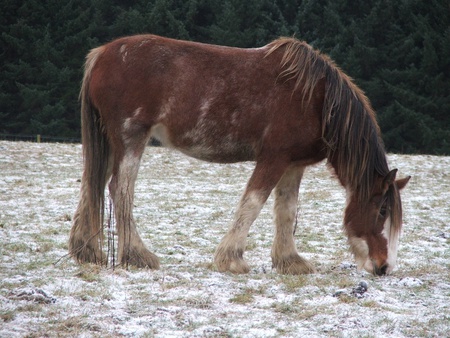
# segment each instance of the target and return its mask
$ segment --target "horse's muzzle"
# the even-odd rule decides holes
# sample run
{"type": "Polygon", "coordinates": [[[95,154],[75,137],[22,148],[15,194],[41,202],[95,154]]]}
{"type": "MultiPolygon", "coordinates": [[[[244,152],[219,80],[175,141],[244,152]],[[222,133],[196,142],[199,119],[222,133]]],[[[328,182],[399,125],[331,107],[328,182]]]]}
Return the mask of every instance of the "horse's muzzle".
{"type": "Polygon", "coordinates": [[[388,270],[388,264],[385,264],[381,266],[380,267],[375,264],[373,264],[373,274],[379,276],[383,276],[387,274],[388,270]]]}

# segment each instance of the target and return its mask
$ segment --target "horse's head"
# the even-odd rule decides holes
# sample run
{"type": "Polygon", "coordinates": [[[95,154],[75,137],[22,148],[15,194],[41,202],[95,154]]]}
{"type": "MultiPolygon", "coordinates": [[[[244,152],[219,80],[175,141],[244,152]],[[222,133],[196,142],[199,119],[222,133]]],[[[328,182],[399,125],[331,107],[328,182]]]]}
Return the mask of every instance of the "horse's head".
{"type": "Polygon", "coordinates": [[[345,213],[344,223],[347,231],[350,246],[358,266],[358,270],[365,269],[369,272],[375,275],[382,275],[389,274],[394,269],[396,262],[398,241],[402,223],[402,209],[399,191],[404,188],[411,177],[395,180],[397,169],[390,171],[386,176],[376,176],[371,193],[368,199],[361,199],[357,193],[349,193],[348,200],[348,204],[345,213]]]}

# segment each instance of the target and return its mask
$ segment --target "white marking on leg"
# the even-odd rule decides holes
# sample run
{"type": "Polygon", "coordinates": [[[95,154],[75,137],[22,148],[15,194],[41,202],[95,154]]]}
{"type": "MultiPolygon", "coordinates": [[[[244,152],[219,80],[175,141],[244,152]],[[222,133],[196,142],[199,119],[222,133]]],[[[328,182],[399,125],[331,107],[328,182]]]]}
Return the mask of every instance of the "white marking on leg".
{"type": "Polygon", "coordinates": [[[257,217],[264,203],[263,200],[258,192],[253,191],[247,194],[247,196],[243,197],[240,202],[238,210],[236,211],[234,223],[230,229],[239,229],[243,228],[244,230],[249,228],[250,226],[257,217]]]}
{"type": "Polygon", "coordinates": [[[244,251],[246,243],[246,239],[251,225],[257,217],[262,208],[264,201],[257,192],[251,192],[242,198],[236,211],[234,220],[230,227],[228,232],[220,246],[224,247],[233,248],[233,250],[240,250],[244,251]]]}
{"type": "Polygon", "coordinates": [[[133,151],[128,150],[125,154],[119,166],[119,172],[114,181],[111,181],[110,190],[113,196],[114,205],[117,223],[117,231],[119,236],[118,255],[120,260],[123,255],[125,246],[129,247],[131,242],[132,244],[137,235],[133,217],[134,184],[137,177],[138,169],[139,169],[140,157],[135,155],[133,151]]]}
{"type": "Polygon", "coordinates": [[[243,196],[236,212],[234,221],[230,227],[228,232],[222,240],[216,251],[215,257],[215,261],[220,271],[230,271],[236,273],[245,273],[249,271],[249,267],[242,257],[245,249],[248,232],[251,225],[259,213],[265,200],[258,192],[251,192],[243,196]]]}
{"type": "Polygon", "coordinates": [[[354,255],[357,266],[358,271],[361,271],[363,268],[372,273],[373,271],[373,267],[372,263],[369,258],[369,248],[367,243],[364,239],[356,237],[349,238],[349,242],[351,250],[354,255]]]}
{"type": "Polygon", "coordinates": [[[129,194],[133,199],[134,189],[134,183],[137,177],[138,172],[140,163],[140,157],[135,155],[133,151],[127,151],[120,165],[119,170],[119,176],[123,182],[118,182],[118,185],[121,187],[120,192],[124,197],[124,194],[129,194]]]}
{"type": "Polygon", "coordinates": [[[274,214],[275,218],[275,237],[272,249],[272,255],[274,259],[296,255],[297,255],[297,251],[293,235],[295,218],[297,213],[298,195],[299,186],[304,172],[304,168],[296,168],[294,167],[287,170],[278,184],[275,190],[274,214]]]}

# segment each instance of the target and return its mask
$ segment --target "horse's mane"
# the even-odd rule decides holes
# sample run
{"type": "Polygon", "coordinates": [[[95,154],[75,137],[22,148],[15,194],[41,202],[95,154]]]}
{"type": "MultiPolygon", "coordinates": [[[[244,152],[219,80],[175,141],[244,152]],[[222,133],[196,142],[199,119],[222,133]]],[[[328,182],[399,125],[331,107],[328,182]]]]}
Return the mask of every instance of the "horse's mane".
{"type": "MultiPolygon", "coordinates": [[[[384,145],[374,111],[367,97],[337,65],[327,56],[314,49],[305,42],[292,38],[279,38],[268,45],[267,56],[280,48],[284,48],[284,54],[281,61],[282,72],[279,77],[295,81],[293,92],[299,90],[304,99],[310,100],[316,86],[321,79],[326,79],[325,96],[322,114],[322,138],[326,147],[328,163],[332,166],[342,183],[353,192],[357,193],[358,200],[364,204],[368,202],[373,188],[375,174],[385,177],[389,171],[384,145]]],[[[397,187],[392,184],[385,196],[386,202],[389,207],[391,222],[391,237],[396,236],[401,228],[402,208],[399,200],[397,187]]]]}
{"type": "Polygon", "coordinates": [[[295,81],[294,90],[302,90],[303,99],[311,99],[312,94],[318,82],[324,78],[326,82],[325,97],[322,114],[322,137],[326,146],[328,162],[333,165],[336,172],[339,177],[351,191],[357,192],[360,201],[367,201],[372,190],[375,172],[384,177],[389,171],[384,146],[376,119],[375,113],[363,91],[356,86],[348,76],[341,71],[329,57],[314,49],[305,42],[292,38],[280,38],[269,44],[267,55],[284,46],[284,54],[281,61],[282,72],[279,77],[295,81]]]}

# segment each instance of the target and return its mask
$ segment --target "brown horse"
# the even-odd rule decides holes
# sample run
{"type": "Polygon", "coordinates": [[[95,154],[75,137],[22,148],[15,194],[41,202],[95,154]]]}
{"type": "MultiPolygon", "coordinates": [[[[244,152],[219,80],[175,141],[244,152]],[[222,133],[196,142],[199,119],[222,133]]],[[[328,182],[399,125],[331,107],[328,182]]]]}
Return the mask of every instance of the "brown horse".
{"type": "Polygon", "coordinates": [[[359,267],[378,275],[390,273],[395,266],[398,240],[402,222],[402,210],[399,192],[407,183],[410,177],[395,181],[396,170],[389,171],[385,152],[375,114],[363,92],[327,57],[303,42],[292,38],[281,38],[261,48],[241,49],[176,40],[150,35],[142,35],[122,38],[92,50],[87,57],[81,91],[84,168],[79,204],[75,214],[69,242],[70,254],[79,262],[105,263],[103,249],[104,191],[107,183],[114,206],[118,237],[118,260],[121,264],[158,269],[159,259],[146,248],[137,232],[133,216],[134,186],[143,152],[151,137],[157,139],[165,146],[206,161],[225,163],[241,161],[256,161],[256,166],[238,206],[232,224],[215,252],[215,264],[220,271],[247,273],[249,268],[243,257],[248,231],[271,192],[275,188],[275,236],[271,253],[273,265],[279,273],[298,274],[314,272],[314,268],[297,253],[293,235],[299,187],[305,167],[326,159],[348,194],[344,222],[350,246],[359,267]]]}

